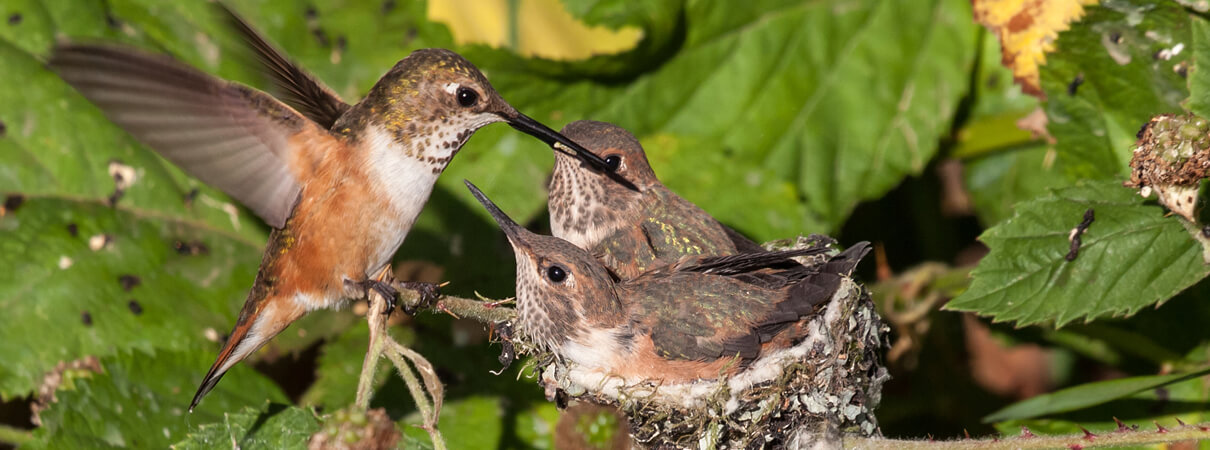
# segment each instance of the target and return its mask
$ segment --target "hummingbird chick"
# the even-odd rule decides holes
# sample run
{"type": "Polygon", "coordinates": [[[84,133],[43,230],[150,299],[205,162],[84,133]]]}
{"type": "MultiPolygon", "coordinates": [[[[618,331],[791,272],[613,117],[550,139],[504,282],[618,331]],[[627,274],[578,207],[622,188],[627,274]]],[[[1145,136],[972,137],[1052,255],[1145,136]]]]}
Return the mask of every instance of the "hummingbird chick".
{"type": "Polygon", "coordinates": [[[759,245],[722,224],[699,207],[668,189],[656,177],[638,140],[628,131],[610,123],[582,120],[567,124],[561,132],[605,160],[607,170],[582,164],[573,158],[558,154],[550,183],[548,205],[552,234],[589,251],[622,280],[634,279],[650,268],[671,264],[688,255],[715,256],[764,251],[759,245]],[[619,176],[629,182],[632,186],[614,181],[619,176]]]}
{"type": "Polygon", "coordinates": [[[604,162],[575,143],[516,110],[499,95],[475,66],[451,50],[417,49],[385,73],[358,104],[349,105],[279,54],[275,55],[294,71],[282,76],[304,86],[290,98],[310,105],[301,112],[265,93],[237,83],[219,79],[167,57],[110,45],[61,44],[56,47],[48,64],[114,122],[150,148],[198,179],[223,191],[250,208],[272,228],[257,276],[231,333],[189,405],[192,410],[232,366],[247,357],[310,310],[337,307],[347,299],[365,297],[369,289],[383,290],[390,262],[431,193],[438,177],[477,128],[502,121],[551,145],[557,142],[588,164],[604,167],[604,162]]]}
{"type": "Polygon", "coordinates": [[[502,228],[514,250],[517,265],[516,292],[519,331],[536,346],[578,366],[631,382],[654,380],[660,383],[682,383],[734,375],[758,358],[796,344],[807,330],[797,325],[827,304],[869,248],[866,242],[859,243],[822,264],[809,266],[793,264],[783,271],[747,276],[784,262],[789,257],[827,252],[826,246],[798,250],[736,254],[727,256],[685,258],[676,264],[654,268],[633,279],[616,281],[589,252],[563,239],[531,233],[511,220],[471,183],[466,184],[502,228]]]}

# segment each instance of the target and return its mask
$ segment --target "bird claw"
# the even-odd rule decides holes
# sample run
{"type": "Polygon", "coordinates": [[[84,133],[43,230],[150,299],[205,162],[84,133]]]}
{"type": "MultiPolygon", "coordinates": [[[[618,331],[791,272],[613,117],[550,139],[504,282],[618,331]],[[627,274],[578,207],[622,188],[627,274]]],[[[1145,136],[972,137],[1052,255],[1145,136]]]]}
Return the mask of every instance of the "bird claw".
{"type": "Polygon", "coordinates": [[[398,283],[400,288],[414,291],[418,294],[420,298],[418,303],[414,305],[402,304],[401,308],[403,312],[409,315],[414,315],[418,309],[427,307],[435,303],[437,299],[441,297],[440,286],[433,283],[423,282],[403,281],[398,283]]]}
{"type": "Polygon", "coordinates": [[[370,279],[362,282],[363,287],[366,291],[368,297],[370,289],[381,295],[386,301],[386,306],[383,312],[384,315],[390,315],[396,308],[399,293],[397,289],[388,282],[378,280],[370,279]]]}

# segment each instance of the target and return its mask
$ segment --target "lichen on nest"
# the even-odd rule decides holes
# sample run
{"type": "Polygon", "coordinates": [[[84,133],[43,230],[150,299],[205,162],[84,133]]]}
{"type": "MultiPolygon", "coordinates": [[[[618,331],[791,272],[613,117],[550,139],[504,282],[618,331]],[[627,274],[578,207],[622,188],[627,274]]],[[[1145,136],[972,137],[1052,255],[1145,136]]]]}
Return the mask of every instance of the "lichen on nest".
{"type": "MultiPolygon", "coordinates": [[[[628,417],[631,437],[639,446],[656,448],[796,448],[813,443],[835,444],[842,434],[875,435],[879,433],[874,410],[881,398],[881,385],[890,378],[881,360],[888,329],[879,316],[867,290],[853,279],[846,277],[824,310],[805,321],[808,334],[795,346],[762,356],[731,377],[673,384],[645,381],[636,383],[563,361],[524,342],[520,332],[512,342],[518,353],[531,355],[532,372],[551,400],[587,402],[615,407],[628,417]]],[[[800,237],[796,241],[770,244],[766,248],[800,248],[818,241],[800,237]]],[[[822,262],[825,257],[801,262],[811,264],[822,262]]]]}

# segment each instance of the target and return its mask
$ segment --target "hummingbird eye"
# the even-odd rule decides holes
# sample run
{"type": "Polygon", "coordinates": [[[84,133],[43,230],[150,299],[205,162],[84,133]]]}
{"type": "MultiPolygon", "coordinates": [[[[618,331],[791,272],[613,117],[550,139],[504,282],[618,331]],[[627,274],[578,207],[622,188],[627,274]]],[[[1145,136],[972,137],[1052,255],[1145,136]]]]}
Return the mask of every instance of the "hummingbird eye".
{"type": "Polygon", "coordinates": [[[472,89],[464,87],[457,88],[456,94],[458,103],[463,107],[470,107],[476,105],[479,95],[472,89]]]}
{"type": "Polygon", "coordinates": [[[616,171],[620,167],[621,161],[621,157],[617,155],[610,155],[605,158],[605,162],[608,168],[612,171],[616,171]]]}
{"type": "Polygon", "coordinates": [[[560,283],[566,279],[566,271],[561,267],[557,265],[553,265],[547,269],[547,278],[556,283],[560,283]]]}

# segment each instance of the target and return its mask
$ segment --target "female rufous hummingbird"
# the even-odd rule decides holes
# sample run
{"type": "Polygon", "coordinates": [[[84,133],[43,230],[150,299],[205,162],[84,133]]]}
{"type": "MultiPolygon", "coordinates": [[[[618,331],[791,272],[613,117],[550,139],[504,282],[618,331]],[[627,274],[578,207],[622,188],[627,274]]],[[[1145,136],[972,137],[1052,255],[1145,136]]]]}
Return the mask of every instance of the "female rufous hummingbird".
{"type": "Polygon", "coordinates": [[[587,250],[601,261],[610,271],[623,280],[635,278],[650,268],[671,264],[687,255],[720,256],[744,252],[764,252],[764,248],[722,224],[699,207],[668,189],[656,176],[639,141],[628,131],[610,123],[582,120],[567,124],[560,132],[604,159],[606,168],[587,166],[570,157],[557,154],[549,189],[548,206],[552,234],[587,250]],[[619,175],[633,186],[627,186],[614,181],[619,175]]]}
{"type": "MultiPolygon", "coordinates": [[[[430,195],[438,176],[474,131],[490,123],[504,122],[551,145],[557,142],[587,163],[604,167],[604,161],[568,139],[523,114],[504,101],[475,66],[454,52],[441,49],[417,50],[391,68],[358,104],[346,105],[306,73],[295,74],[295,78],[310,81],[300,99],[318,100],[305,114],[258,90],[209,75],[166,57],[114,46],[65,44],[55,48],[49,65],[116,123],[145,144],[202,181],[224,191],[259,215],[272,229],[256,279],[227,341],[189,404],[191,411],[230,369],[310,310],[337,306],[347,299],[364,297],[372,287],[393,300],[395,292],[383,279],[389,271],[389,264],[430,195]]],[[[405,284],[435,294],[431,285],[405,284]]]]}
{"type": "Polygon", "coordinates": [[[537,235],[516,224],[468,181],[467,186],[504,231],[515,252],[518,330],[534,344],[580,366],[633,382],[650,380],[677,383],[735,374],[750,362],[771,351],[793,345],[807,330],[798,324],[828,302],[870,247],[866,242],[859,243],[820,264],[783,264],[790,256],[820,255],[829,249],[823,245],[799,250],[754,252],[717,257],[685,256],[675,264],[653,268],[631,280],[616,281],[589,252],[558,237],[537,235]],[[766,271],[773,267],[788,267],[780,271],[766,271]]]}

